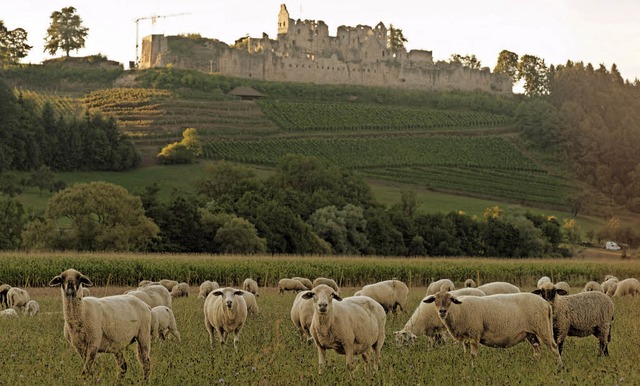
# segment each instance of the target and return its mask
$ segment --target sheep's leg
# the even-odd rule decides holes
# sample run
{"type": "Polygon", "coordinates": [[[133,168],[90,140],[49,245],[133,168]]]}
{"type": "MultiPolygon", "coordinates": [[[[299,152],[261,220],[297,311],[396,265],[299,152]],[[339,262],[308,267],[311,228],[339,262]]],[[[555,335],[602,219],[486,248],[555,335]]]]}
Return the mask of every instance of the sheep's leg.
{"type": "Polygon", "coordinates": [[[214,335],[214,328],[208,320],[206,316],[205,317],[205,327],[207,331],[209,334],[210,346],[212,351],[214,351],[214,344],[215,340],[214,335]]]}
{"type": "Polygon", "coordinates": [[[384,341],[379,339],[375,344],[373,347],[374,351],[374,359],[373,366],[376,373],[379,369],[380,357],[381,351],[384,341]]]}
{"type": "Polygon", "coordinates": [[[368,370],[371,364],[370,359],[371,357],[370,352],[371,354],[371,349],[369,349],[362,353],[361,355],[365,364],[364,370],[366,374],[367,372],[368,374],[368,370]]]}
{"type": "Polygon", "coordinates": [[[116,358],[116,360],[120,368],[120,371],[118,375],[118,380],[119,380],[123,377],[127,370],[127,365],[126,361],[122,352],[121,351],[119,352],[115,352],[114,354],[116,358]]]}
{"type": "Polygon", "coordinates": [[[86,376],[92,376],[93,364],[95,360],[95,358],[97,354],[97,348],[89,347],[87,347],[84,357],[84,365],[82,374],[86,376]]]}
{"type": "Polygon", "coordinates": [[[318,351],[318,360],[319,368],[318,372],[319,374],[323,374],[325,369],[326,363],[326,349],[322,348],[316,341],[316,343],[318,351]]]}
{"type": "Polygon", "coordinates": [[[346,362],[347,367],[350,372],[354,372],[353,371],[355,367],[354,362],[353,348],[345,346],[344,348],[345,352],[346,362]]]}
{"type": "Polygon", "coordinates": [[[527,334],[527,339],[532,346],[533,350],[533,355],[534,357],[538,357],[541,351],[540,344],[535,334],[527,334]]]}
{"type": "Polygon", "coordinates": [[[225,328],[221,327],[217,329],[219,337],[220,344],[223,345],[225,344],[227,339],[228,335],[224,329],[225,328]]]}
{"type": "Polygon", "coordinates": [[[144,380],[149,382],[150,376],[150,358],[151,340],[150,335],[142,334],[138,339],[138,348],[137,357],[139,362],[142,366],[144,375],[144,380]]]}
{"type": "Polygon", "coordinates": [[[599,355],[609,356],[608,347],[608,336],[607,331],[611,328],[608,326],[606,326],[610,328],[605,328],[603,329],[599,327],[596,328],[593,335],[597,337],[599,340],[599,355]]]}
{"type": "Polygon", "coordinates": [[[562,357],[561,359],[562,344],[567,335],[563,334],[559,334],[557,342],[553,340],[552,334],[536,334],[537,338],[548,347],[549,347],[556,357],[559,366],[563,366],[562,357]]]}
{"type": "Polygon", "coordinates": [[[237,343],[239,340],[240,334],[242,330],[243,326],[244,325],[240,325],[234,332],[234,337],[233,341],[234,349],[237,353],[237,343]]]}

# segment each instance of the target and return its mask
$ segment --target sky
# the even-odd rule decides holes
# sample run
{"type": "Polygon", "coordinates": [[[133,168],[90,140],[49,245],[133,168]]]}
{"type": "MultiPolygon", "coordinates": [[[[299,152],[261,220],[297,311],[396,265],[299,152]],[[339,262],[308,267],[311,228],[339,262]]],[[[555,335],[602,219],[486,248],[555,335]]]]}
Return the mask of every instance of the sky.
{"type": "MultiPolygon", "coordinates": [[[[231,44],[242,36],[261,37],[263,32],[273,39],[277,38],[277,18],[281,3],[286,5],[292,19],[323,20],[328,26],[330,35],[335,37],[338,26],[376,25],[380,22],[401,29],[407,39],[406,48],[432,51],[434,60],[448,60],[452,54],[476,55],[482,65],[493,69],[500,51],[505,49],[520,55],[528,54],[543,58],[547,65],[564,64],[568,60],[605,65],[609,70],[614,62],[625,79],[640,78],[640,1],[636,0],[455,0],[397,0],[393,1],[333,0],[113,0],[106,1],[86,0],[0,0],[0,18],[9,30],[21,27],[28,32],[28,43],[34,47],[22,63],[39,63],[54,56],[43,52],[46,33],[53,12],[69,6],[74,6],[88,31],[85,48],[70,54],[74,56],[101,54],[126,66],[136,58],[136,31],[140,39],[151,34],[173,35],[195,33],[231,44]],[[151,16],[157,16],[154,24],[151,16]]],[[[63,56],[60,50],[55,57],[63,56]]]]}

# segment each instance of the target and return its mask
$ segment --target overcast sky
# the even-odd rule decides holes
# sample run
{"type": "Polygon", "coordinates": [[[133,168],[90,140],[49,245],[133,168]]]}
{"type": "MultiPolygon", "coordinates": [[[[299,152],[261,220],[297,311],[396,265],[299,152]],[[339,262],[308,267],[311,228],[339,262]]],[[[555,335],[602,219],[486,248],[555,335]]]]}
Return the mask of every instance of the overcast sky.
{"type": "MultiPolygon", "coordinates": [[[[541,57],[548,64],[564,64],[568,60],[590,62],[596,66],[602,63],[608,68],[615,62],[624,79],[640,78],[640,0],[459,0],[455,1],[409,0],[382,1],[346,0],[285,1],[292,19],[323,20],[328,26],[330,35],[335,37],[338,26],[375,25],[380,22],[401,29],[408,40],[407,49],[431,50],[435,60],[448,60],[452,54],[475,54],[482,64],[493,69],[500,50],[507,49],[520,55],[527,54],[541,57]]],[[[231,44],[238,38],[247,35],[261,38],[263,31],[275,40],[277,33],[277,16],[283,0],[111,0],[107,1],[85,0],[0,0],[0,18],[8,29],[23,28],[28,32],[28,43],[34,47],[24,62],[38,63],[52,57],[44,52],[44,41],[52,12],[73,5],[89,31],[85,48],[71,55],[86,56],[100,53],[125,65],[136,57],[136,19],[143,18],[138,24],[140,38],[153,33],[171,35],[195,33],[231,44]],[[169,16],[157,18],[153,24],[150,16],[169,16]]]]}

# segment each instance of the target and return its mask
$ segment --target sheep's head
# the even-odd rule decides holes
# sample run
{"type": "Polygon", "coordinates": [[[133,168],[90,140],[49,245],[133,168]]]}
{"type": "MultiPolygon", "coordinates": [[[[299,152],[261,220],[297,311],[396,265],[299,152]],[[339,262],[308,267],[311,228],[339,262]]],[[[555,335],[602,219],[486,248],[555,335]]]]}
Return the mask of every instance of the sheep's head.
{"type": "Polygon", "coordinates": [[[244,293],[244,291],[228,287],[227,288],[219,289],[212,291],[213,296],[223,296],[222,300],[226,307],[230,310],[234,308],[235,302],[235,296],[242,296],[244,293]]]}
{"type": "Polygon", "coordinates": [[[435,303],[436,307],[441,318],[445,318],[448,311],[452,304],[461,304],[462,301],[453,296],[449,293],[445,291],[440,291],[434,295],[431,295],[422,300],[425,303],[435,303]]]}
{"type": "Polygon", "coordinates": [[[395,331],[393,332],[395,340],[396,345],[399,346],[408,345],[414,343],[417,338],[417,336],[413,333],[409,331],[403,330],[399,330],[401,331],[395,331]]]}
{"type": "Polygon", "coordinates": [[[467,279],[464,284],[464,287],[467,288],[476,288],[477,286],[474,280],[472,279],[467,279]]]}
{"type": "Polygon", "coordinates": [[[549,282],[541,283],[541,287],[531,292],[540,296],[544,299],[551,303],[555,300],[557,294],[563,296],[568,294],[565,290],[556,288],[554,284],[549,282]]]}
{"type": "Polygon", "coordinates": [[[71,298],[80,297],[80,289],[83,287],[91,287],[93,284],[88,277],[73,269],[68,269],[52,279],[49,283],[49,286],[54,287],[60,286],[64,295],[71,298]]]}
{"type": "Polygon", "coordinates": [[[328,286],[321,283],[312,290],[305,293],[302,296],[303,299],[313,299],[315,304],[316,310],[321,314],[325,314],[330,311],[332,304],[333,300],[341,301],[342,299],[335,290],[328,286]]]}

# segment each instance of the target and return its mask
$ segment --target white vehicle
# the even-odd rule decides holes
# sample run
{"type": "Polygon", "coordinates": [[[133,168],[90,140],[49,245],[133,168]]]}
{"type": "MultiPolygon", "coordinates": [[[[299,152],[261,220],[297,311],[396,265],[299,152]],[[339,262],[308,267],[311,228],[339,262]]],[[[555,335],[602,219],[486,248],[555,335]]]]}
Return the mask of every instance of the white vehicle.
{"type": "Polygon", "coordinates": [[[605,249],[608,250],[619,250],[622,248],[615,242],[611,241],[607,241],[604,246],[605,249]]]}

